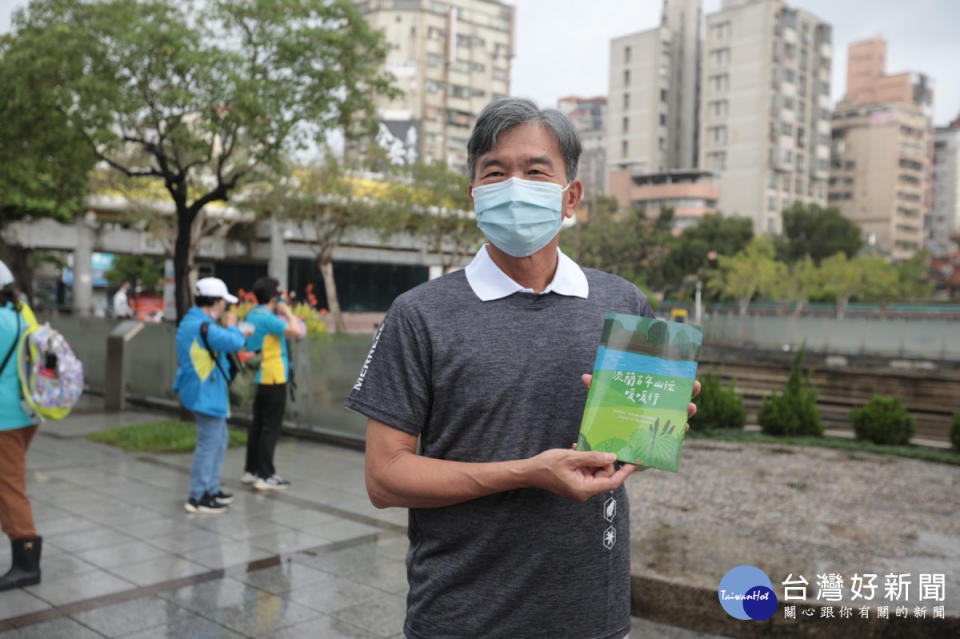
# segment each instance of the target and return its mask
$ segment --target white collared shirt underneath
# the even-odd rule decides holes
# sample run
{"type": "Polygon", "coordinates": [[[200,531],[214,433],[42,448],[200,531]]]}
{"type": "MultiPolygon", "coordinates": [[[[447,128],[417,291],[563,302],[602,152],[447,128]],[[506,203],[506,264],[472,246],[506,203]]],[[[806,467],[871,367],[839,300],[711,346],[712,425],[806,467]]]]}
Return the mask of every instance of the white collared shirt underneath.
{"type": "MultiPolygon", "coordinates": [[[[534,293],[533,289],[521,286],[501,270],[490,257],[485,243],[465,270],[465,276],[474,293],[484,302],[503,298],[518,292],[534,293]]],[[[552,292],[560,295],[587,298],[589,290],[587,279],[581,268],[558,248],[558,264],[553,279],[540,294],[542,295],[552,292]]]]}

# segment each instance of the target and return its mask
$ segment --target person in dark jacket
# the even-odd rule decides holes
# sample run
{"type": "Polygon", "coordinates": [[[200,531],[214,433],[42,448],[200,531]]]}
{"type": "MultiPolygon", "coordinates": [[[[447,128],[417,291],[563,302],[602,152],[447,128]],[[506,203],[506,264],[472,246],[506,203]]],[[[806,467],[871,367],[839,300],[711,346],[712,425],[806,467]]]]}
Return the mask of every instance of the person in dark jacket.
{"type": "Polygon", "coordinates": [[[33,417],[23,410],[20,377],[18,371],[19,351],[23,332],[37,323],[29,306],[21,301],[10,269],[0,260],[0,366],[0,471],[0,526],[12,543],[12,566],[0,579],[0,591],[36,584],[41,580],[40,561],[42,538],[37,535],[33,519],[31,505],[26,493],[26,452],[37,430],[33,417]]]}

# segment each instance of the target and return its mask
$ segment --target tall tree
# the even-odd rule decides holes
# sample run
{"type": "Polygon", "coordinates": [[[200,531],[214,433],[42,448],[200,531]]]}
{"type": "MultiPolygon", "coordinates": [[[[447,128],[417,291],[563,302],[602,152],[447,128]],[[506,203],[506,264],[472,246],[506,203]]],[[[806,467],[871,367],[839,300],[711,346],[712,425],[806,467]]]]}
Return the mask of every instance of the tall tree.
{"type": "MultiPolygon", "coordinates": [[[[889,284],[889,280],[885,277],[889,270],[889,266],[883,258],[878,256],[864,257],[849,259],[846,254],[839,252],[821,261],[821,267],[823,290],[835,298],[837,317],[841,320],[845,315],[849,303],[851,299],[868,291],[871,285],[870,277],[877,277],[884,280],[884,284],[889,284]]],[[[878,285],[874,285],[874,295],[879,291],[878,285]]]]}
{"type": "Polygon", "coordinates": [[[783,261],[792,262],[809,257],[818,265],[824,259],[841,251],[850,259],[859,251],[862,245],[862,234],[858,225],[845,216],[835,207],[823,208],[815,204],[803,204],[798,202],[783,211],[783,233],[778,242],[778,257],[783,261]]]}
{"type": "Polygon", "coordinates": [[[43,77],[52,109],[87,142],[96,158],[124,174],[161,180],[177,211],[177,232],[174,252],[177,314],[181,318],[190,305],[189,275],[192,264],[192,238],[202,210],[211,202],[226,201],[239,186],[272,169],[279,169],[284,155],[324,139],[335,128],[350,137],[375,131],[373,98],[377,94],[395,95],[388,76],[380,70],[387,50],[383,35],[371,29],[349,0],[212,0],[202,3],[125,0],[36,0],[13,16],[14,33],[4,52],[14,73],[3,78],[7,86],[22,86],[43,77]],[[132,146],[143,154],[144,162],[124,163],[121,159],[132,146]]]}
{"type": "Polygon", "coordinates": [[[778,288],[781,298],[794,304],[794,316],[800,315],[810,299],[822,290],[822,276],[820,270],[809,257],[798,261],[789,266],[788,275],[782,286],[778,288]]]}
{"type": "Polygon", "coordinates": [[[687,276],[698,275],[708,266],[710,259],[722,255],[728,256],[733,255],[744,249],[753,237],[752,219],[736,216],[725,216],[718,213],[703,216],[696,224],[683,230],[679,236],[669,241],[669,254],[664,263],[663,276],[668,286],[679,286],[687,276]]]}
{"type": "Polygon", "coordinates": [[[388,198],[392,207],[396,209],[391,217],[401,228],[381,227],[386,232],[403,231],[411,232],[426,242],[431,251],[440,257],[443,273],[447,272],[476,250],[483,237],[477,225],[469,195],[469,178],[464,172],[451,170],[442,162],[418,163],[393,168],[389,177],[392,181],[388,198]]]}
{"type": "Polygon", "coordinates": [[[771,241],[765,237],[753,238],[747,247],[733,256],[719,256],[717,269],[710,274],[707,284],[708,291],[731,297],[737,300],[740,315],[745,315],[751,300],[758,294],[774,294],[777,286],[781,283],[786,275],[786,266],[774,259],[775,251],[771,241]]]}

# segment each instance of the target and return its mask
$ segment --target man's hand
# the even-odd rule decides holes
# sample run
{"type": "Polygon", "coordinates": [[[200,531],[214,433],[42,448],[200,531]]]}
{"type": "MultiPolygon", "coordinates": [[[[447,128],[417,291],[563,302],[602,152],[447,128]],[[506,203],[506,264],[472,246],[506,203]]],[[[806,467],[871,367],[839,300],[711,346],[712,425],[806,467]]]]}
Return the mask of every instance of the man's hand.
{"type": "Polygon", "coordinates": [[[226,311],[222,317],[222,322],[225,327],[230,327],[236,325],[238,321],[237,317],[235,313],[231,311],[226,311]]]}
{"type": "Polygon", "coordinates": [[[532,485],[579,501],[585,501],[594,495],[613,490],[621,485],[626,478],[637,468],[632,464],[624,464],[619,470],[614,467],[616,456],[612,453],[590,452],[562,449],[550,449],[526,461],[530,464],[529,475],[532,485]]]}
{"type": "MultiPolygon", "coordinates": [[[[692,401],[688,405],[688,420],[692,418],[697,412],[697,407],[692,401]]],[[[592,381],[592,374],[582,374],[581,378],[585,386],[589,389],[592,381]]],[[[697,396],[701,390],[701,386],[700,382],[695,380],[693,386],[692,398],[697,396]]],[[[685,428],[689,431],[689,422],[685,428]]]]}

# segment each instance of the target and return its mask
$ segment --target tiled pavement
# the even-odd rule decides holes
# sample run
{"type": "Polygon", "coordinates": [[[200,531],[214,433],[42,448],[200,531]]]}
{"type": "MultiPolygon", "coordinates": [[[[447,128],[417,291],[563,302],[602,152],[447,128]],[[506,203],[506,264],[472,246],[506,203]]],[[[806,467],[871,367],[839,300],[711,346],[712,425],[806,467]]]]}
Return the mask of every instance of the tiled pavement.
{"type": "MultiPolygon", "coordinates": [[[[242,470],[243,450],[230,449],[224,464],[224,489],[238,497],[228,513],[221,515],[188,515],[182,508],[188,491],[190,455],[129,454],[82,439],[90,423],[118,426],[145,419],[144,415],[87,413],[40,431],[28,455],[28,485],[38,529],[44,537],[41,585],[0,593],[0,639],[175,638],[358,638],[401,637],[407,587],[404,567],[406,510],[375,510],[364,493],[362,452],[303,440],[284,438],[277,448],[278,470],[293,483],[290,490],[279,494],[255,494],[237,480],[242,470]]],[[[689,637],[700,635],[635,619],[632,636],[689,637]]],[[[9,544],[0,543],[0,571],[9,565],[9,544]]]]}

